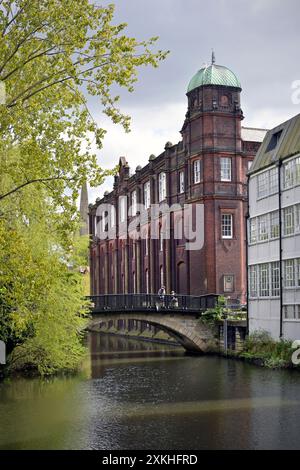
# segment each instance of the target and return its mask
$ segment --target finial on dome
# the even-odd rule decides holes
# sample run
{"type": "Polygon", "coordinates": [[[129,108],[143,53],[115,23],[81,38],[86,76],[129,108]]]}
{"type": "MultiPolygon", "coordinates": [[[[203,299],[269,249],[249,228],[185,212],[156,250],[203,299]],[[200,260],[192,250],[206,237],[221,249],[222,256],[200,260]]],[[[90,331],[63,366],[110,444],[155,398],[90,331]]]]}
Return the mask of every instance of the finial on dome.
{"type": "Polygon", "coordinates": [[[213,48],[212,51],[212,65],[215,64],[215,54],[213,48]]]}

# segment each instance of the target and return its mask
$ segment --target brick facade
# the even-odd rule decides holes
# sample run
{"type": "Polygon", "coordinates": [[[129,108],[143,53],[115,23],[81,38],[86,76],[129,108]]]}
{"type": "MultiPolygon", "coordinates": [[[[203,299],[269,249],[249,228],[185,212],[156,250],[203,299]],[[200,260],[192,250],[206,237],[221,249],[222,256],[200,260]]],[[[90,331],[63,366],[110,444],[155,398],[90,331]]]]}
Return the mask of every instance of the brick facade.
{"type": "MultiPolygon", "coordinates": [[[[240,105],[240,88],[211,85],[199,87],[187,94],[188,100],[188,108],[181,132],[182,140],[177,144],[167,143],[163,153],[156,157],[150,156],[148,164],[144,168],[137,167],[136,172],[130,176],[129,167],[124,157],[120,158],[119,173],[115,178],[113,191],[89,207],[90,232],[92,239],[90,247],[91,289],[92,294],[118,293],[156,293],[163,281],[168,294],[172,289],[179,294],[199,295],[209,293],[224,294],[244,302],[246,291],[246,244],[245,217],[247,206],[247,196],[246,175],[249,163],[253,160],[261,142],[242,141],[242,130],[241,123],[243,115],[240,105]],[[120,219],[119,196],[125,196],[129,202],[132,192],[136,190],[137,202],[144,203],[144,184],[150,180],[151,203],[158,203],[159,183],[158,179],[161,172],[166,174],[166,203],[182,205],[186,204],[195,205],[200,203],[204,204],[204,245],[202,249],[194,251],[185,250],[185,237],[180,240],[174,239],[174,231],[178,222],[176,213],[172,214],[170,228],[170,239],[163,240],[163,251],[159,240],[133,240],[127,237],[120,219]],[[97,207],[102,203],[115,205],[116,211],[116,221],[117,237],[111,240],[98,240],[95,233],[97,207]],[[231,238],[222,237],[222,217],[225,213],[232,217],[233,231],[231,238]],[[221,181],[221,160],[225,157],[231,159],[231,181],[221,181]],[[194,183],[194,164],[195,160],[200,160],[200,182],[194,183]],[[180,174],[184,171],[184,192],[180,192],[180,174]],[[224,284],[230,279],[229,287],[224,284]]],[[[140,222],[140,232],[149,231],[150,220],[140,222]]],[[[129,215],[127,223],[133,219],[129,215]]]]}

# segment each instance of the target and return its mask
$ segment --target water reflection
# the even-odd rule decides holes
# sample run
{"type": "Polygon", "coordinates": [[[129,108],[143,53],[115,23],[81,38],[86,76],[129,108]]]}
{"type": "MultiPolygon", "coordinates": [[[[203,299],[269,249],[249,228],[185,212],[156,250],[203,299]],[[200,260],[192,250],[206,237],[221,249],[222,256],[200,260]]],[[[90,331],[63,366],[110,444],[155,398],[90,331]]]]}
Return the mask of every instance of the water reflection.
{"type": "Polygon", "coordinates": [[[300,375],[286,371],[271,371],[216,357],[187,357],[181,348],[139,341],[109,335],[91,334],[89,340],[91,353],[85,364],[85,370],[75,377],[55,378],[51,380],[14,380],[0,384],[0,448],[13,449],[137,449],[199,449],[228,448],[299,448],[300,418],[299,395],[300,375]]]}

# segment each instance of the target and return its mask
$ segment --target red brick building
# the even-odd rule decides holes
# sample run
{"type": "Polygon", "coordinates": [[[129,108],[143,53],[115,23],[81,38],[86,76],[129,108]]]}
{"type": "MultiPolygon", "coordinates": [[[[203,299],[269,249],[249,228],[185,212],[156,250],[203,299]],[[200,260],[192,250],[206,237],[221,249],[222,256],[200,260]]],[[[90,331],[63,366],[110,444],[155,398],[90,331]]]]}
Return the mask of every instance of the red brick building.
{"type": "Polygon", "coordinates": [[[168,294],[172,290],[179,294],[199,295],[209,293],[220,293],[244,301],[246,292],[245,214],[247,209],[247,197],[246,174],[265,134],[265,130],[242,128],[243,114],[240,103],[241,85],[234,73],[225,67],[216,65],[213,58],[212,64],[199,70],[189,83],[187,94],[188,108],[181,132],[182,140],[177,144],[167,143],[163,152],[158,156],[151,155],[145,168],[138,167],[132,176],[125,157],[120,158],[119,174],[115,178],[113,191],[89,206],[90,231],[92,238],[90,249],[91,289],[92,294],[118,293],[156,293],[163,283],[168,294]],[[148,205],[156,203],[204,205],[204,246],[200,249],[191,251],[186,249],[184,234],[180,240],[175,238],[177,224],[181,223],[177,211],[172,212],[169,229],[164,231],[162,219],[158,218],[157,223],[162,233],[157,240],[149,237],[150,215],[139,221],[138,229],[143,238],[134,240],[127,236],[131,229],[126,226],[139,214],[129,215],[126,209],[126,201],[128,206],[140,203],[148,205]],[[113,204],[117,214],[106,222],[97,211],[101,204],[113,204]],[[100,240],[96,235],[96,224],[109,232],[106,240],[100,240]],[[117,236],[108,236],[113,227],[117,236]],[[123,204],[119,199],[120,195],[125,200],[123,204]]]}

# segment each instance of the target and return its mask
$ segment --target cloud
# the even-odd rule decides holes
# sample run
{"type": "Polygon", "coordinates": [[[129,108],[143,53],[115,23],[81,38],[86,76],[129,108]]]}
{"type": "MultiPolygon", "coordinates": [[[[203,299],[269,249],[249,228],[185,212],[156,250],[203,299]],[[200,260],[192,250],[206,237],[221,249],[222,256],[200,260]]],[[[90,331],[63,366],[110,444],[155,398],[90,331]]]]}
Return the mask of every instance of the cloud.
{"type": "MultiPolygon", "coordinates": [[[[181,140],[181,136],[179,132],[183,123],[186,110],[186,104],[184,99],[182,102],[148,106],[144,108],[140,107],[124,108],[123,111],[132,117],[131,129],[131,133],[125,133],[122,128],[112,123],[99,114],[94,117],[107,131],[103,148],[98,154],[98,161],[100,166],[104,168],[113,168],[118,162],[120,156],[125,156],[128,162],[132,172],[134,172],[137,165],[145,166],[151,154],[159,155],[164,149],[165,144],[168,140],[175,144],[181,140]]],[[[89,197],[91,201],[103,195],[104,191],[112,189],[113,179],[109,177],[106,182],[99,188],[91,188],[89,192],[89,197]]]]}
{"type": "MultiPolygon", "coordinates": [[[[117,163],[119,156],[125,155],[133,171],[138,164],[142,165],[146,164],[151,153],[158,154],[163,150],[165,142],[169,140],[175,143],[180,139],[179,131],[182,125],[186,109],[186,88],[191,77],[202,65],[210,60],[211,48],[215,49],[217,63],[227,66],[235,72],[241,81],[243,89],[241,99],[245,117],[244,125],[270,128],[300,112],[300,106],[293,105],[291,98],[291,85],[294,80],[300,79],[299,54],[300,31],[299,27],[300,7],[300,0],[251,0],[213,0],[209,2],[201,0],[128,0],[115,0],[116,8],[115,22],[128,22],[128,33],[141,40],[153,36],[159,35],[158,47],[162,49],[170,49],[171,53],[157,70],[147,67],[140,70],[138,82],[134,94],[121,92],[121,109],[132,116],[132,132],[126,136],[120,127],[114,125],[102,117],[95,99],[90,99],[90,105],[92,112],[99,124],[108,130],[103,149],[99,155],[99,163],[105,167],[112,167],[117,163]]],[[[104,190],[112,188],[112,180],[108,179],[103,186],[90,192],[91,201],[102,194],[104,190]]],[[[108,4],[111,0],[103,0],[100,4],[108,4]]]]}

